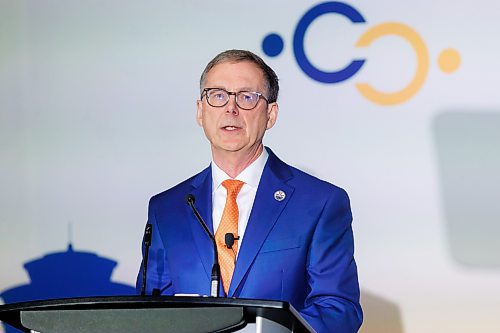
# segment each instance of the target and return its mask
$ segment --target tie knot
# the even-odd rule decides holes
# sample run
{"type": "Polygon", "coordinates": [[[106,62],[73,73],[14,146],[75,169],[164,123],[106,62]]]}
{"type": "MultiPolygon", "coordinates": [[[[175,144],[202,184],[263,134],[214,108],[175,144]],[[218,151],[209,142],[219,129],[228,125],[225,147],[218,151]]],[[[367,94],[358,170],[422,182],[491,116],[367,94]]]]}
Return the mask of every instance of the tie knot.
{"type": "Polygon", "coordinates": [[[244,184],[245,183],[239,180],[229,179],[222,181],[222,185],[227,189],[228,196],[235,197],[236,197],[243,186],[244,184]]]}

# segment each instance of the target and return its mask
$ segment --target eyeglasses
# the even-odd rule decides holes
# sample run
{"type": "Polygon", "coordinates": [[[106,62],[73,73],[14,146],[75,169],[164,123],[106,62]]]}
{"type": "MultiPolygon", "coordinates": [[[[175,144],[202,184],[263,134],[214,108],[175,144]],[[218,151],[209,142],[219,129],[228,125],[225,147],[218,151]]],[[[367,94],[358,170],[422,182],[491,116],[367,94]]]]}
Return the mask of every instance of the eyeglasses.
{"type": "Polygon", "coordinates": [[[202,90],[201,98],[202,100],[204,95],[206,96],[207,102],[210,106],[215,107],[222,107],[226,105],[229,101],[231,95],[235,95],[235,101],[237,106],[242,109],[247,110],[255,109],[261,97],[263,99],[268,103],[269,103],[267,99],[261,93],[248,91],[230,92],[224,89],[220,88],[206,88],[202,90]]]}

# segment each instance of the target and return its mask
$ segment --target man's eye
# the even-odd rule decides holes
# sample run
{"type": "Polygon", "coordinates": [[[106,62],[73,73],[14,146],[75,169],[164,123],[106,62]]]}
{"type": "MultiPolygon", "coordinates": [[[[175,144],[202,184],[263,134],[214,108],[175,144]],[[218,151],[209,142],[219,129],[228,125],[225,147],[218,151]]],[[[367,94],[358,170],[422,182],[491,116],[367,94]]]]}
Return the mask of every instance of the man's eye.
{"type": "Polygon", "coordinates": [[[253,94],[247,93],[241,93],[241,94],[240,98],[241,97],[243,101],[252,101],[256,98],[255,97],[253,94]]]}
{"type": "Polygon", "coordinates": [[[214,90],[210,92],[210,98],[214,100],[221,101],[223,101],[227,99],[227,93],[223,90],[214,90]]]}

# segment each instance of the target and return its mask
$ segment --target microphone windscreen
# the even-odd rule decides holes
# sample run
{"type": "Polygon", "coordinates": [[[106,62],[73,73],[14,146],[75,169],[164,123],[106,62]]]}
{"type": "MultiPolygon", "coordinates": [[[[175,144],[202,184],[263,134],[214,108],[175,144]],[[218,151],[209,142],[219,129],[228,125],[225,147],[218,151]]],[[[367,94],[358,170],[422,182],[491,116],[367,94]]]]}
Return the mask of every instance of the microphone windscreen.
{"type": "Polygon", "coordinates": [[[152,233],[152,224],[148,223],[146,225],[144,236],[144,242],[146,246],[150,246],[151,245],[152,233]]]}
{"type": "Polygon", "coordinates": [[[185,198],[186,203],[188,204],[192,203],[190,204],[193,204],[195,203],[195,199],[194,195],[190,194],[187,194],[185,198]]]}
{"type": "Polygon", "coordinates": [[[235,238],[234,240],[234,235],[231,233],[226,233],[225,236],[225,243],[227,247],[228,248],[232,248],[235,238]]]}

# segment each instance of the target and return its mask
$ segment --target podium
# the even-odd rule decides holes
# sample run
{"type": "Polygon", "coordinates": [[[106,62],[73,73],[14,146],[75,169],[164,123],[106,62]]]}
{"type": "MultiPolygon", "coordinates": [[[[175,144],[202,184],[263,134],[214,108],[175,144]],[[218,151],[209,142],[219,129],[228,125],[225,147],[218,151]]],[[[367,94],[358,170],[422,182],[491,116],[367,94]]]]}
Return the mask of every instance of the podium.
{"type": "Polygon", "coordinates": [[[286,333],[286,332],[303,333],[315,332],[310,326],[291,305],[285,302],[260,300],[181,296],[120,296],[114,297],[73,298],[15,303],[0,306],[0,320],[26,332],[57,333],[128,333],[136,332],[155,333],[173,332],[178,333],[241,332],[286,333]]]}

